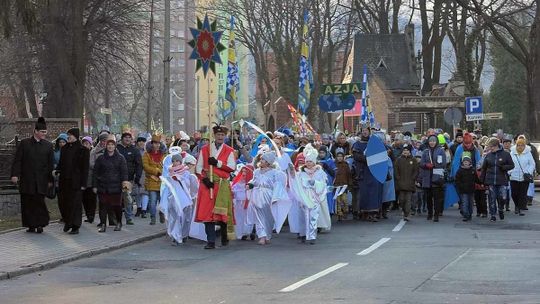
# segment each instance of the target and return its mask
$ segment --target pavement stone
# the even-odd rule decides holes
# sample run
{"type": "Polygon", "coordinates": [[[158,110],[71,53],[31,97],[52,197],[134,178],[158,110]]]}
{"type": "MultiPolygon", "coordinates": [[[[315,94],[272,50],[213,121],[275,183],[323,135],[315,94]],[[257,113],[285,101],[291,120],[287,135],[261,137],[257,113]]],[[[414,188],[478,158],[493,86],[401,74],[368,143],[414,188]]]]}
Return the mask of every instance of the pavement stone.
{"type": "Polygon", "coordinates": [[[60,223],[53,223],[46,227],[43,234],[27,233],[24,228],[0,234],[0,280],[8,279],[34,272],[41,271],[83,258],[89,257],[160,237],[165,235],[165,229],[163,224],[149,225],[149,219],[134,218],[135,225],[124,225],[121,232],[113,231],[114,227],[110,226],[106,233],[98,233],[96,224],[83,223],[79,235],[71,235],[62,231],[64,225],[60,223]]]}

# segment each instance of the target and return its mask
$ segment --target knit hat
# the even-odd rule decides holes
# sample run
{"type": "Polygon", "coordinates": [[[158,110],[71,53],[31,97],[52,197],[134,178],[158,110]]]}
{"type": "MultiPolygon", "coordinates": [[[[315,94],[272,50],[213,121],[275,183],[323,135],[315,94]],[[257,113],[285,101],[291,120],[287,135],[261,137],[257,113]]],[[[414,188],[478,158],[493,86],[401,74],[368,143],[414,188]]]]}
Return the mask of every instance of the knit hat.
{"type": "Polygon", "coordinates": [[[128,137],[132,137],[132,134],[128,132],[124,132],[123,134],[122,132],[121,139],[125,139],[123,138],[130,136],[128,137]]]}
{"type": "Polygon", "coordinates": [[[172,162],[177,161],[182,162],[183,160],[181,154],[177,153],[178,154],[174,154],[171,156],[171,160],[172,162]]]}
{"type": "Polygon", "coordinates": [[[446,139],[444,135],[442,134],[440,134],[436,137],[438,138],[438,142],[441,146],[442,145],[446,144],[446,139]]]}
{"type": "Polygon", "coordinates": [[[136,141],[137,143],[141,142],[145,142],[148,140],[144,137],[138,136],[136,141]]]}
{"type": "Polygon", "coordinates": [[[316,163],[317,161],[318,153],[317,151],[311,144],[307,144],[303,152],[305,158],[305,162],[311,162],[316,163]]]}
{"type": "Polygon", "coordinates": [[[65,133],[60,133],[56,140],[57,143],[59,140],[63,140],[63,141],[67,142],[68,135],[65,133]]]}
{"type": "Polygon", "coordinates": [[[498,146],[500,144],[499,139],[495,137],[492,137],[488,139],[486,143],[486,146],[491,147],[498,146]]]}
{"type": "Polygon", "coordinates": [[[463,135],[463,143],[467,145],[473,143],[473,138],[471,134],[471,133],[468,132],[463,135]]]}
{"type": "Polygon", "coordinates": [[[344,156],[345,152],[344,154],[344,149],[340,147],[339,147],[337,148],[336,148],[335,152],[336,156],[339,155],[340,155],[344,156]]]}
{"type": "Polygon", "coordinates": [[[187,154],[184,156],[183,163],[187,165],[188,164],[196,165],[197,161],[192,155],[188,154],[187,154]]]}
{"type": "Polygon", "coordinates": [[[107,144],[111,142],[115,144],[117,143],[116,137],[114,135],[110,134],[107,138],[106,144],[107,142],[107,144]]]}
{"type": "Polygon", "coordinates": [[[459,128],[456,132],[455,138],[460,137],[464,137],[464,134],[462,130],[460,129],[459,128]]]}
{"type": "Polygon", "coordinates": [[[438,144],[439,140],[438,137],[435,135],[430,135],[428,138],[428,142],[433,141],[437,142],[438,144]]]}
{"type": "Polygon", "coordinates": [[[98,140],[100,142],[105,141],[109,138],[109,134],[105,133],[103,133],[99,135],[98,140]]]}
{"type": "Polygon", "coordinates": [[[72,128],[67,131],[68,136],[70,134],[74,136],[75,138],[79,139],[80,133],[80,132],[79,128],[72,128]]]}
{"type": "Polygon", "coordinates": [[[412,147],[410,146],[412,145],[404,144],[402,147],[403,152],[405,150],[406,150],[410,152],[412,147]]]}
{"type": "Polygon", "coordinates": [[[35,125],[35,130],[47,130],[47,128],[45,120],[43,117],[39,117],[35,125]]]}
{"type": "Polygon", "coordinates": [[[274,164],[276,157],[276,155],[274,151],[269,151],[262,154],[262,159],[269,163],[270,165],[274,164]]]}
{"type": "Polygon", "coordinates": [[[472,162],[472,160],[470,156],[468,155],[463,155],[461,162],[464,163],[466,161],[472,162]]]}
{"type": "Polygon", "coordinates": [[[93,140],[91,136],[86,136],[82,138],[82,142],[84,143],[86,141],[90,143],[91,145],[93,141],[93,140]]]}

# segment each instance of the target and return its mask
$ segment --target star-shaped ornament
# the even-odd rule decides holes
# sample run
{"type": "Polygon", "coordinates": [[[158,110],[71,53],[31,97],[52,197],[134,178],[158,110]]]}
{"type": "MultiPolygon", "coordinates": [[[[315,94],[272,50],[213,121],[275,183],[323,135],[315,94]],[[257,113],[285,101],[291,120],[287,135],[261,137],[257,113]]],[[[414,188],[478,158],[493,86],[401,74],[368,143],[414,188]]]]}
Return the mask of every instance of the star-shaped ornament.
{"type": "Polygon", "coordinates": [[[190,28],[193,39],[188,43],[193,49],[189,59],[197,60],[196,69],[197,72],[202,67],[205,78],[210,69],[215,75],[215,63],[223,64],[222,63],[219,53],[226,49],[220,42],[223,32],[224,31],[217,31],[217,24],[215,20],[211,23],[209,22],[208,15],[205,15],[204,22],[197,18],[197,28],[190,28]]]}

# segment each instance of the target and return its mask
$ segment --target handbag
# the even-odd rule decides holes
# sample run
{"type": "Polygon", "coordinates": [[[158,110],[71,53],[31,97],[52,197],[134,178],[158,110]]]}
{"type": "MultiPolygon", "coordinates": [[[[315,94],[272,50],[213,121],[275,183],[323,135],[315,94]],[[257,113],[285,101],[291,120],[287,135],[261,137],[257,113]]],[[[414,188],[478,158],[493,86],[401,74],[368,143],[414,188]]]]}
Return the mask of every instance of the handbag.
{"type": "Polygon", "coordinates": [[[525,173],[520,163],[519,159],[517,159],[518,163],[523,174],[524,183],[525,182],[530,183],[534,182],[534,178],[532,174],[528,173],[525,173]]]}

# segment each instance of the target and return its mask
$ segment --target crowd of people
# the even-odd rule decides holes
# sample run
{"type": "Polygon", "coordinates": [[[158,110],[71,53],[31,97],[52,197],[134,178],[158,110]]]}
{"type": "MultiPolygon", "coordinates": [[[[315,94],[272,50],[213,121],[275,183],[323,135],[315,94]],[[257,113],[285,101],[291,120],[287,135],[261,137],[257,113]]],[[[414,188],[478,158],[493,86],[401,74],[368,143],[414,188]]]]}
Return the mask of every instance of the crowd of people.
{"type": "Polygon", "coordinates": [[[457,130],[453,139],[441,130],[430,129],[424,134],[414,135],[409,132],[386,132],[365,127],[357,134],[341,133],[304,136],[285,128],[272,132],[261,133],[236,130],[230,132],[226,126],[214,125],[211,136],[197,132],[189,137],[184,131],[172,135],[140,134],[136,137],[129,131],[116,135],[105,130],[95,137],[81,136],[79,129],[74,128],[58,136],[53,144],[47,141],[47,127],[44,119],[39,117],[32,137],[22,140],[18,145],[12,168],[12,182],[17,184],[21,195],[22,223],[28,232],[41,233],[50,220],[44,199],[57,197],[65,233],[78,234],[83,221],[92,224],[98,210],[99,232],[106,233],[108,225],[121,232],[123,224],[134,225],[133,217],[149,218],[149,225],[165,224],[174,246],[195,238],[206,241],[205,249],[215,249],[218,236],[222,246],[228,246],[230,234],[241,240],[258,240],[258,244],[267,245],[286,223],[289,231],[302,243],[315,244],[320,231],[330,231],[333,223],[349,220],[376,221],[387,219],[388,210],[400,209],[404,222],[424,214],[429,221],[438,222],[446,209],[457,204],[464,222],[472,221],[475,212],[478,220],[489,217],[490,221],[504,220],[513,200],[515,215],[524,216],[534,197],[534,177],[540,170],[540,159],[537,150],[523,133],[514,137],[500,132],[491,137],[483,136],[480,131],[472,132],[457,130]],[[386,162],[388,169],[386,179],[382,183],[373,172],[372,162],[366,152],[371,141],[381,142],[387,150],[379,161],[386,162]]]}

